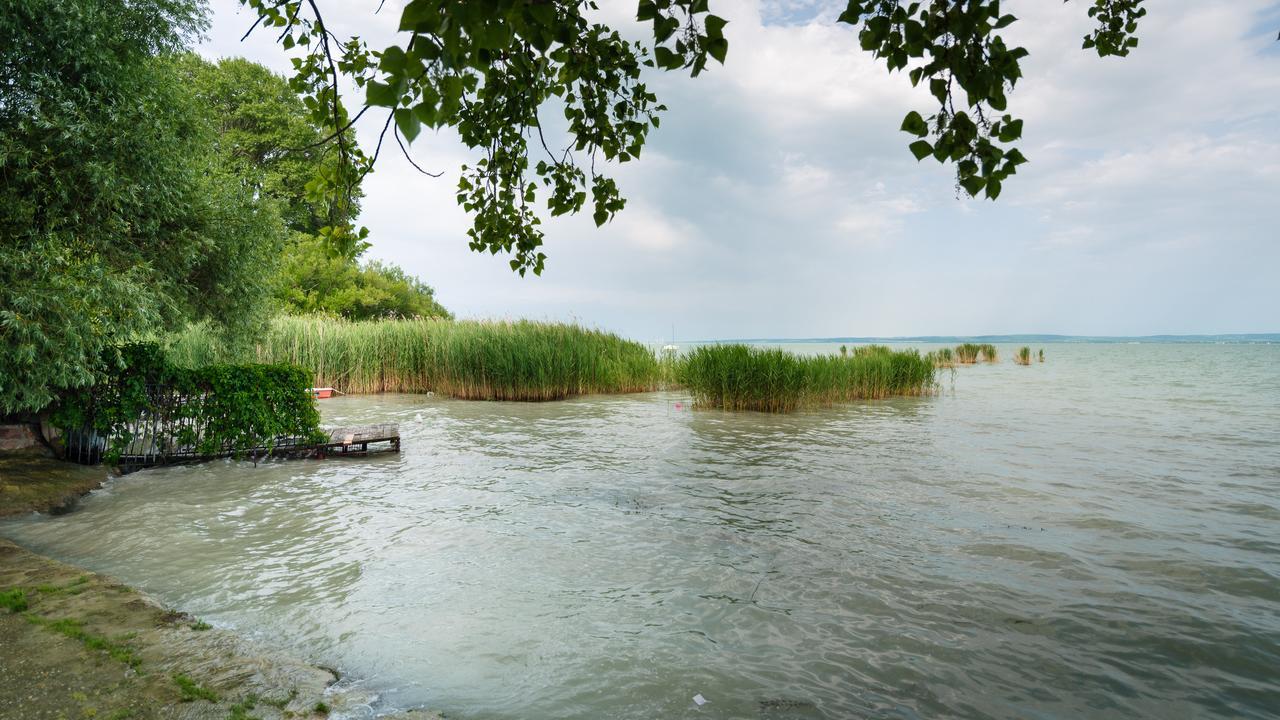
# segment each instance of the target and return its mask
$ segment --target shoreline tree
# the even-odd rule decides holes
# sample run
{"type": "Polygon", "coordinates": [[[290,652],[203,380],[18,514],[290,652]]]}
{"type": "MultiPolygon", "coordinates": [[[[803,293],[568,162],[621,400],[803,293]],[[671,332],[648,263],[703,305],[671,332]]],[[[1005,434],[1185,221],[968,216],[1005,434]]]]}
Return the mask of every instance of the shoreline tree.
{"type": "Polygon", "coordinates": [[[0,415],[41,412],[60,392],[94,384],[104,368],[104,352],[125,343],[156,338],[196,323],[207,324],[227,348],[241,347],[282,306],[296,311],[321,310],[356,318],[401,315],[447,316],[430,287],[393,266],[359,262],[367,235],[350,230],[359,209],[358,187],[333,199],[315,191],[314,176],[341,178],[346,171],[286,81],[251,63],[230,60],[217,67],[188,53],[189,43],[208,26],[203,3],[196,0],[13,0],[0,13],[0,165],[0,415]],[[313,278],[318,269],[335,269],[324,288],[297,294],[301,279],[313,278]]]}
{"type": "MultiPolygon", "coordinates": [[[[324,142],[324,132],[314,125],[302,101],[286,81],[266,67],[239,57],[208,61],[191,52],[182,58],[183,75],[216,129],[215,147],[224,167],[276,203],[288,232],[273,288],[273,298],[286,314],[323,313],[355,320],[389,317],[452,317],[435,299],[432,287],[393,264],[360,259],[371,245],[366,231],[348,231],[359,216],[362,193],[358,178],[349,192],[337,197],[311,191],[308,187],[318,175],[333,177],[340,173],[336,145],[324,142]]],[[[343,143],[356,148],[354,132],[347,129],[343,143]]]]}
{"type": "Polygon", "coordinates": [[[262,320],[271,289],[262,269],[274,267],[283,235],[277,210],[210,158],[211,131],[177,73],[176,58],[207,22],[201,7],[185,0],[12,0],[0,14],[0,150],[0,413],[37,412],[54,398],[55,389],[91,385],[107,348],[209,318],[230,335],[247,335],[262,320]]]}

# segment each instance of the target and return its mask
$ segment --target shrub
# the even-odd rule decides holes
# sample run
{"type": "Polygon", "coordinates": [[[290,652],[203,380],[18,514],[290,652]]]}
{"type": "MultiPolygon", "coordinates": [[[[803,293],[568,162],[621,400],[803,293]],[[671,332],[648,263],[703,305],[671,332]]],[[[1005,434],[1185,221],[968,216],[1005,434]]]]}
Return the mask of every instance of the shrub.
{"type": "Polygon", "coordinates": [[[318,443],[324,439],[306,371],[290,365],[213,365],[189,369],[171,364],[156,344],[136,344],[112,348],[106,361],[108,379],[93,386],[65,393],[52,417],[54,424],[69,431],[89,430],[110,439],[101,459],[116,462],[144,425],[150,432],[170,432],[174,441],[202,456],[228,452],[239,454],[258,447],[272,447],[280,437],[293,437],[318,443]]]}

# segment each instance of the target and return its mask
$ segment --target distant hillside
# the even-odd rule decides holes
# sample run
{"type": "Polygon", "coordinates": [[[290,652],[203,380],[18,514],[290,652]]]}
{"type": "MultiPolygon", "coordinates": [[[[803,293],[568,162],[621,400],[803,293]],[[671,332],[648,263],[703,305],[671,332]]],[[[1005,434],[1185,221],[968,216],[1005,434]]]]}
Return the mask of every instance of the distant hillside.
{"type": "Polygon", "coordinates": [[[907,342],[944,344],[970,342],[1010,344],[1089,343],[1192,343],[1211,344],[1228,343],[1263,344],[1280,343],[1280,333],[1258,333],[1254,334],[1177,335],[1123,336],[1084,336],[1041,334],[984,335],[968,336],[928,336],[870,337],[792,338],[760,338],[724,340],[718,342],[781,343],[842,343],[853,344],[876,343],[903,343],[907,342]]]}

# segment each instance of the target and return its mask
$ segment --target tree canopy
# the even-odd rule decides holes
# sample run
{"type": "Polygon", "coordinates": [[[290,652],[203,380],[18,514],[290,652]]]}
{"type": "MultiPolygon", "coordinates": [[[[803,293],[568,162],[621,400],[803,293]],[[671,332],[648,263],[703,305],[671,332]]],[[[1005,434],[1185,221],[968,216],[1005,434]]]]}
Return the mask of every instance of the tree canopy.
{"type": "MultiPolygon", "coordinates": [[[[359,215],[361,192],[358,182],[352,186],[351,192],[335,198],[307,193],[307,186],[317,175],[336,172],[337,154],[333,145],[324,142],[324,132],[315,126],[301,100],[285,80],[262,65],[240,58],[225,58],[212,62],[188,52],[178,61],[185,82],[215,130],[213,147],[224,168],[258,187],[260,191],[278,203],[283,221],[290,230],[315,235],[327,226],[352,224],[359,215]]],[[[351,131],[344,142],[354,143],[351,131]]],[[[343,254],[356,254],[353,247],[343,254]]]]}
{"type": "MultiPolygon", "coordinates": [[[[226,58],[212,62],[190,53],[182,58],[183,77],[215,129],[214,147],[222,166],[274,202],[289,230],[273,292],[280,309],[290,313],[322,313],[354,319],[385,317],[449,317],[449,313],[435,300],[434,289],[392,264],[360,261],[361,256],[370,246],[366,232],[341,232],[333,229],[351,226],[358,214],[361,194],[358,177],[350,191],[337,197],[313,192],[315,177],[339,174],[336,145],[324,142],[325,137],[287,81],[262,65],[239,58],[226,58]]],[[[352,130],[343,138],[348,147],[356,147],[352,130]]]]}
{"type": "MultiPolygon", "coordinates": [[[[602,172],[602,164],[637,159],[664,106],[642,81],[646,68],[702,73],[711,61],[725,63],[729,47],[724,31],[728,21],[710,12],[710,0],[636,0],[636,18],[653,30],[644,41],[632,41],[596,18],[595,0],[410,0],[399,15],[400,42],[374,49],[357,38],[340,39],[328,28],[317,0],[240,0],[259,14],[255,23],[274,28],[284,49],[303,47],[292,81],[317,123],[330,128],[345,172],[330,175],[314,188],[339,195],[373,166],[389,133],[401,150],[426,128],[453,128],[478,157],[463,167],[456,200],[474,217],[469,237],[472,250],[509,253],[513,271],[541,273],[545,262],[539,202],[551,216],[581,212],[589,200],[596,225],[609,221],[626,204],[614,180],[602,172]],[[373,155],[363,154],[340,133],[373,107],[386,110],[382,134],[373,155]],[[560,146],[547,141],[543,113],[559,112],[567,123],[568,141],[560,146]],[[340,77],[345,77],[363,92],[360,111],[350,116],[339,94],[340,77]]],[[[954,163],[958,187],[971,196],[999,197],[1004,183],[1026,159],[1016,146],[1024,123],[1008,111],[1008,96],[1020,78],[1025,48],[1008,46],[1001,33],[1018,19],[1002,11],[1000,0],[850,0],[837,21],[857,28],[860,47],[911,82],[928,88],[937,105],[907,113],[900,128],[913,137],[908,149],[919,161],[931,156],[939,163],[954,163]]],[[[1081,0],[1098,25],[1082,42],[1101,56],[1124,56],[1139,43],[1135,35],[1144,0],[1081,0]]]]}
{"type": "Polygon", "coordinates": [[[282,260],[277,296],[284,310],[292,314],[323,314],[343,317],[352,320],[425,317],[451,318],[452,314],[436,301],[434,289],[395,265],[376,261],[358,262],[354,259],[334,255],[321,238],[299,234],[289,243],[282,260]]]}
{"type": "Polygon", "coordinates": [[[0,413],[38,410],[52,399],[54,390],[91,384],[106,346],[206,317],[242,333],[263,318],[260,310],[271,292],[269,272],[277,260],[283,231],[274,207],[218,164],[207,152],[212,132],[177,73],[175,55],[206,22],[198,6],[184,0],[12,0],[0,14],[0,150],[0,378],[0,413]]]}

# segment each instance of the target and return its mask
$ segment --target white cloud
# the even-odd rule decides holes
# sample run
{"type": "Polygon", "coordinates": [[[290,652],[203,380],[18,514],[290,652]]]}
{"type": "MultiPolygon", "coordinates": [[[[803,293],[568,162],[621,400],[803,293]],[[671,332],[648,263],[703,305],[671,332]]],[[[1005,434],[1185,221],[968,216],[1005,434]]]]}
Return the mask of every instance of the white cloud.
{"type": "MultiPolygon", "coordinates": [[[[641,160],[613,169],[630,204],[616,220],[597,230],[587,217],[547,222],[548,272],[543,278],[514,278],[503,260],[469,253],[464,236],[469,220],[452,201],[457,166],[469,155],[448,133],[415,144],[414,156],[447,174],[440,180],[421,178],[392,152],[369,179],[363,221],[372,229],[376,255],[400,263],[436,286],[442,301],[466,314],[572,317],[647,339],[666,337],[675,318],[682,337],[782,336],[1027,331],[1101,333],[1275,329],[1280,287],[1271,277],[1280,259],[1272,209],[1280,188],[1280,68],[1273,30],[1260,32],[1259,14],[1275,5],[1261,0],[1220,3],[1174,0],[1153,4],[1140,32],[1142,43],[1130,58],[1103,60],[1079,48],[1088,4],[1017,0],[1005,8],[1022,18],[1008,36],[1033,51],[1009,109],[1027,120],[1023,151],[1032,159],[1009,181],[999,202],[957,200],[951,168],[913,160],[897,127],[908,109],[928,110],[930,98],[859,50],[855,32],[833,23],[833,5],[807,0],[716,0],[712,9],[729,20],[730,58],[695,80],[678,74],[654,74],[648,82],[670,108],[641,160]]],[[[232,0],[217,0],[211,54],[240,53],[282,69],[282,56],[265,34],[238,45],[248,15],[232,0]]],[[[333,16],[340,33],[358,32],[376,45],[391,37],[398,11],[389,4],[380,17],[357,5],[333,16]]],[[[606,3],[600,14],[638,37],[630,2],[606,3]]]]}

